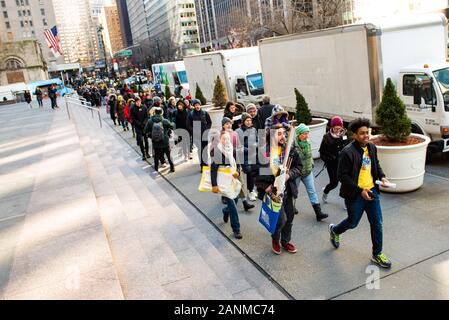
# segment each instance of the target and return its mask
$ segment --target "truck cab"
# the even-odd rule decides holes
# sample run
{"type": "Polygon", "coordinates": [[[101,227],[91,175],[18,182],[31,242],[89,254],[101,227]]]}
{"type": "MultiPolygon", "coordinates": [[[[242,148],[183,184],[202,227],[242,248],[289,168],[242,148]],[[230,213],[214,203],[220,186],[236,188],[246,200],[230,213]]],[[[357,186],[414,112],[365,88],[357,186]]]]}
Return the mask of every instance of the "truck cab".
{"type": "Polygon", "coordinates": [[[264,85],[262,73],[256,73],[243,76],[237,76],[235,80],[235,95],[237,102],[241,103],[246,106],[251,103],[256,103],[261,104],[264,91],[264,85]]]}
{"type": "Polygon", "coordinates": [[[413,127],[413,132],[423,134],[431,138],[432,142],[429,147],[435,151],[449,152],[449,63],[428,63],[430,64],[415,65],[401,69],[399,76],[397,89],[400,97],[405,104],[408,115],[412,121],[413,127]]]}

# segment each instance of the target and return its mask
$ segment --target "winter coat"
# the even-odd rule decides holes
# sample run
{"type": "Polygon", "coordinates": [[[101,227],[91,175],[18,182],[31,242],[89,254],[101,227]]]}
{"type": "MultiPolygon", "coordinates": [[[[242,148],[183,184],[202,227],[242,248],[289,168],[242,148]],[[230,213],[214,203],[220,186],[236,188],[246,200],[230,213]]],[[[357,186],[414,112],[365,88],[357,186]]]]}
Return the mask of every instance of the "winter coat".
{"type": "Polygon", "coordinates": [[[37,100],[42,100],[43,98],[43,94],[42,90],[38,89],[36,89],[35,94],[37,98],[37,100]]]}
{"type": "Polygon", "coordinates": [[[323,137],[320,147],[319,151],[320,153],[320,157],[325,163],[330,164],[338,164],[338,158],[340,154],[344,147],[350,143],[350,139],[337,138],[332,137],[331,133],[327,132],[323,137]]]}
{"type": "MultiPolygon", "coordinates": [[[[224,111],[224,117],[228,117],[229,119],[233,120],[233,118],[240,115],[244,112],[245,112],[244,108],[240,104],[236,104],[235,107],[236,107],[236,111],[233,113],[230,112],[229,108],[225,108],[224,111]]],[[[237,121],[233,121],[232,129],[235,130],[239,128],[241,123],[241,120],[235,120],[237,121]]]]}
{"type": "MultiPolygon", "coordinates": [[[[211,183],[213,187],[217,186],[218,170],[220,166],[225,167],[229,167],[231,162],[217,147],[212,150],[211,151],[210,157],[211,163],[211,183]]],[[[233,154],[235,160],[236,156],[235,148],[233,154]]]]}
{"type": "Polygon", "coordinates": [[[188,121],[189,111],[188,111],[184,109],[181,111],[178,109],[174,111],[173,116],[173,121],[175,124],[176,129],[183,129],[188,130],[188,121]]]}
{"type": "Polygon", "coordinates": [[[157,141],[159,142],[152,141],[153,143],[153,148],[168,148],[169,146],[169,139],[170,131],[174,129],[174,124],[168,120],[163,118],[161,115],[155,115],[151,117],[150,117],[146,123],[144,130],[144,133],[148,135],[151,139],[152,137],[152,130],[155,123],[162,123],[162,125],[164,132],[162,141],[157,141]]]}
{"type": "Polygon", "coordinates": [[[136,105],[134,103],[130,110],[132,121],[136,130],[143,133],[146,121],[148,117],[148,111],[146,107],[141,104],[140,108],[136,105]]]}
{"type": "MultiPolygon", "coordinates": [[[[339,160],[337,176],[338,174],[338,179],[341,183],[340,195],[342,198],[351,200],[356,198],[363,190],[358,185],[359,176],[362,165],[363,149],[357,141],[353,141],[342,150],[339,160]]],[[[369,155],[371,159],[371,172],[373,181],[380,180],[385,177],[385,175],[379,163],[377,155],[377,149],[375,145],[369,142],[367,145],[369,155]]],[[[376,191],[379,191],[379,186],[375,184],[376,191]]]]}
{"type": "Polygon", "coordinates": [[[24,95],[24,97],[27,103],[31,103],[32,97],[31,99],[31,94],[28,92],[27,91],[24,95]]]}
{"type": "Polygon", "coordinates": [[[258,139],[257,130],[253,127],[249,128],[243,125],[238,129],[236,130],[239,140],[239,144],[243,149],[243,161],[245,166],[252,165],[257,165],[257,151],[258,139]],[[251,159],[251,164],[250,162],[251,159]]]}
{"type": "Polygon", "coordinates": [[[260,118],[261,123],[265,126],[265,120],[272,116],[272,111],[274,107],[274,105],[270,104],[263,104],[259,110],[258,111],[258,115],[260,118]]]}
{"type": "MultiPolygon", "coordinates": [[[[286,189],[287,193],[292,196],[296,199],[298,196],[298,186],[296,182],[297,178],[301,176],[302,164],[298,153],[295,148],[292,148],[289,155],[292,159],[291,168],[290,166],[289,174],[290,178],[287,182],[286,189]]],[[[264,173],[270,172],[269,175],[260,174],[256,176],[256,185],[258,192],[258,198],[262,201],[265,194],[265,191],[269,186],[274,184],[276,177],[272,173],[270,166],[269,155],[266,155],[265,164],[259,162],[259,166],[264,173]]]]}
{"type": "Polygon", "coordinates": [[[264,122],[262,122],[262,119],[258,113],[253,119],[252,117],[253,127],[257,130],[264,129],[264,122]]]}
{"type": "Polygon", "coordinates": [[[112,96],[111,96],[108,102],[110,112],[109,110],[109,112],[111,115],[112,117],[113,115],[115,119],[115,115],[117,112],[117,106],[118,102],[116,98],[113,99],[112,96]]]}
{"type": "Polygon", "coordinates": [[[125,103],[122,101],[117,103],[117,117],[119,120],[120,121],[124,121],[125,119],[125,103]]]}
{"type": "Polygon", "coordinates": [[[192,110],[189,115],[188,120],[188,130],[193,133],[193,124],[196,120],[201,122],[201,133],[203,133],[207,130],[211,128],[212,124],[212,121],[209,114],[204,110],[200,110],[199,112],[195,110],[192,110]]]}
{"type": "Polygon", "coordinates": [[[132,105],[126,104],[124,110],[124,115],[126,120],[130,123],[132,123],[132,118],[130,114],[130,110],[131,106],[132,105]]]}

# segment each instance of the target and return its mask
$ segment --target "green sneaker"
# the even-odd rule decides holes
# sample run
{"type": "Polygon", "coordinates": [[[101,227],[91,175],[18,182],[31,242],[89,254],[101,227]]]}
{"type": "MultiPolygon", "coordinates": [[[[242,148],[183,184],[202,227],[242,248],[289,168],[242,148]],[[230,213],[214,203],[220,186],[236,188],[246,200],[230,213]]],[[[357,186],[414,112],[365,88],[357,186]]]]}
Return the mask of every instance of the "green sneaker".
{"type": "Polygon", "coordinates": [[[383,253],[380,254],[376,256],[372,256],[372,258],[371,260],[376,264],[383,268],[391,268],[392,264],[388,257],[383,253]]]}
{"type": "Polygon", "coordinates": [[[340,240],[339,235],[333,232],[334,224],[331,224],[329,225],[330,241],[335,248],[338,249],[340,245],[340,240]]]}

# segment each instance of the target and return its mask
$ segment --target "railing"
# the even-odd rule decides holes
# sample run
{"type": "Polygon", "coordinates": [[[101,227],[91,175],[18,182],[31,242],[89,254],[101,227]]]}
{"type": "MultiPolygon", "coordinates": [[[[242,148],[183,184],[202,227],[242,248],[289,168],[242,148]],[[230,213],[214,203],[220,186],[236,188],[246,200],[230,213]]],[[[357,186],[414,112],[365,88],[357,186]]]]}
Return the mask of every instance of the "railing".
{"type": "Polygon", "coordinates": [[[69,95],[65,95],[64,98],[65,98],[66,108],[68,115],[69,119],[71,119],[70,111],[69,106],[75,106],[79,107],[84,108],[91,111],[92,117],[93,119],[94,117],[94,112],[96,112],[98,116],[100,126],[102,129],[102,121],[100,113],[100,109],[96,107],[92,107],[91,103],[87,101],[82,97],[69,95]]]}

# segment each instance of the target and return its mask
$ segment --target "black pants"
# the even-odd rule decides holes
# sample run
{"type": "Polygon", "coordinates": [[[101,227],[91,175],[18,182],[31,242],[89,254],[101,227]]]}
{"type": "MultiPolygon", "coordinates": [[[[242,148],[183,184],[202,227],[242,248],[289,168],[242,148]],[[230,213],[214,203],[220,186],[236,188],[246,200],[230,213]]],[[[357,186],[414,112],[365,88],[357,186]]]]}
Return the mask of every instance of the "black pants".
{"type": "Polygon", "coordinates": [[[42,99],[37,99],[38,103],[38,105],[39,107],[43,107],[43,103],[42,99]]]}
{"type": "Polygon", "coordinates": [[[332,162],[328,162],[326,163],[328,175],[330,180],[329,184],[325,187],[324,192],[326,194],[328,194],[331,190],[335,189],[338,185],[338,175],[337,177],[338,162],[334,161],[332,162]]]}
{"type": "Polygon", "coordinates": [[[204,157],[206,158],[204,160],[203,157],[203,152],[206,148],[207,151],[208,143],[207,141],[203,141],[199,142],[200,141],[194,141],[194,143],[196,146],[198,150],[198,153],[199,161],[202,169],[203,166],[207,166],[208,158],[207,153],[204,157]]]}
{"type": "Polygon", "coordinates": [[[290,192],[287,191],[284,197],[283,203],[280,214],[276,229],[271,238],[276,241],[280,241],[284,244],[289,243],[291,239],[291,235],[294,216],[295,216],[294,211],[294,200],[290,192]]]}
{"type": "Polygon", "coordinates": [[[164,154],[166,156],[170,165],[170,167],[173,171],[174,167],[174,166],[170,153],[170,149],[169,147],[163,148],[154,148],[153,146],[154,158],[154,167],[157,172],[159,166],[159,162],[164,158],[164,154]]]}
{"type": "Polygon", "coordinates": [[[51,100],[51,105],[52,109],[56,108],[57,106],[57,102],[56,97],[54,98],[50,98],[51,100]]]}
{"type": "Polygon", "coordinates": [[[144,155],[148,153],[149,151],[149,145],[148,138],[141,130],[137,130],[137,127],[136,130],[136,139],[139,146],[141,150],[142,155],[144,155]]]}

